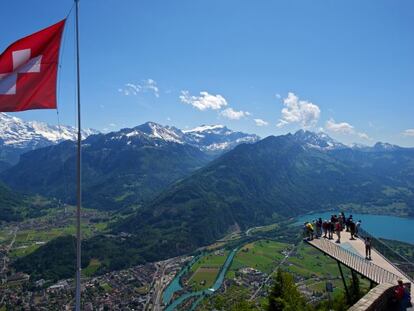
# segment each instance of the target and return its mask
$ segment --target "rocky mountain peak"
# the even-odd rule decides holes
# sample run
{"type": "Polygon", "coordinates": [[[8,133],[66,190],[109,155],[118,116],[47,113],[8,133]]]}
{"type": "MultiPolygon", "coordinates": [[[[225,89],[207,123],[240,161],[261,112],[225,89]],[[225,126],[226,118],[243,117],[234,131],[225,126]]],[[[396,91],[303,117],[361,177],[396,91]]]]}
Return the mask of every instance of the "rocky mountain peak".
{"type": "Polygon", "coordinates": [[[314,132],[302,129],[293,134],[294,139],[301,143],[305,144],[307,147],[320,149],[325,150],[340,149],[347,148],[347,146],[339,142],[332,138],[324,132],[314,132]]]}
{"type": "MultiPolygon", "coordinates": [[[[50,125],[44,122],[32,121],[25,121],[17,117],[4,113],[0,113],[0,162],[3,162],[13,164],[17,162],[20,155],[28,151],[56,144],[62,141],[69,140],[77,140],[77,131],[74,127],[62,125],[60,127],[56,125],[50,125]]],[[[82,138],[84,139],[90,135],[99,133],[98,131],[91,129],[86,129],[82,131],[82,138]]]]}

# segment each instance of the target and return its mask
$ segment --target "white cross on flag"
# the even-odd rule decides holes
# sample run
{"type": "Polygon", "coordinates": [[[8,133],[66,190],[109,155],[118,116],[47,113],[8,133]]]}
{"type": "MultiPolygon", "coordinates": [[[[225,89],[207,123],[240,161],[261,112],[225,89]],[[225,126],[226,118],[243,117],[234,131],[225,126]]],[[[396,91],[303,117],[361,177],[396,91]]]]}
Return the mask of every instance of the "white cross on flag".
{"type": "Polygon", "coordinates": [[[15,42],[8,47],[0,56],[0,111],[4,112],[30,110],[31,109],[51,109],[56,108],[56,91],[57,69],[61,39],[65,23],[65,19],[58,23],[26,37],[15,42]]]}

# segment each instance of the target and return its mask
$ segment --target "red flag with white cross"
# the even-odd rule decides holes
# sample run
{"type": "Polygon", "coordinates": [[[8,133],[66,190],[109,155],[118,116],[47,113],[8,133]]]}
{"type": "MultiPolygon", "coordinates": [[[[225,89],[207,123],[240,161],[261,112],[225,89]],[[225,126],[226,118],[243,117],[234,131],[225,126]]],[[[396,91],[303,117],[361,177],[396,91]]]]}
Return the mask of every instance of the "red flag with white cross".
{"type": "Polygon", "coordinates": [[[54,109],[57,105],[56,92],[57,72],[61,39],[65,24],[65,19],[51,26],[17,41],[10,45],[0,56],[0,112],[9,112],[36,109],[54,109]]]}

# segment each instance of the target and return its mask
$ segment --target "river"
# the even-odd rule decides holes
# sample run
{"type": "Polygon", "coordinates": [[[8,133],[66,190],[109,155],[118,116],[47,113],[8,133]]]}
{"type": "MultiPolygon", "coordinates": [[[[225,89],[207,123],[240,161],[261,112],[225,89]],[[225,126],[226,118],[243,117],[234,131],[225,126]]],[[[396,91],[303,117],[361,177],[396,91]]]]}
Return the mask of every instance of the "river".
{"type": "Polygon", "coordinates": [[[173,280],[167,287],[163,293],[163,303],[166,305],[170,302],[175,292],[176,292],[182,289],[182,287],[180,283],[180,280],[183,275],[187,273],[191,267],[200,257],[201,256],[195,256],[179,273],[175,276],[173,280]]]}
{"type": "MultiPolygon", "coordinates": [[[[182,295],[165,308],[166,311],[173,311],[178,306],[186,300],[192,297],[200,297],[193,304],[190,311],[194,310],[198,303],[202,300],[203,296],[209,295],[213,293],[220,288],[224,280],[226,274],[239,248],[234,248],[229,254],[217,277],[213,286],[209,289],[194,292],[186,293],[182,295]]],[[[188,269],[183,269],[174,279],[167,288],[164,293],[163,298],[164,303],[168,303],[172,298],[174,293],[182,288],[180,284],[180,279],[188,269]]],[[[193,260],[187,267],[190,267],[197,260],[193,260]]]]}
{"type": "MultiPolygon", "coordinates": [[[[401,241],[414,244],[414,218],[408,218],[393,216],[377,215],[352,213],[354,221],[362,220],[362,228],[377,237],[401,241]]],[[[203,296],[210,295],[220,288],[224,280],[225,275],[233,260],[238,250],[237,247],[230,252],[212,288],[200,291],[185,293],[172,302],[165,310],[172,311],[178,306],[186,300],[192,297],[199,297],[193,304],[190,310],[194,310],[199,302],[202,300],[203,296]]],[[[163,295],[163,301],[166,305],[170,302],[175,292],[181,290],[180,279],[198,259],[200,257],[196,257],[176,276],[166,289],[163,295]]],[[[331,211],[303,215],[297,218],[297,223],[301,224],[305,221],[309,221],[320,217],[328,220],[333,212],[331,211]]],[[[346,213],[346,216],[350,214],[346,213]]]]}

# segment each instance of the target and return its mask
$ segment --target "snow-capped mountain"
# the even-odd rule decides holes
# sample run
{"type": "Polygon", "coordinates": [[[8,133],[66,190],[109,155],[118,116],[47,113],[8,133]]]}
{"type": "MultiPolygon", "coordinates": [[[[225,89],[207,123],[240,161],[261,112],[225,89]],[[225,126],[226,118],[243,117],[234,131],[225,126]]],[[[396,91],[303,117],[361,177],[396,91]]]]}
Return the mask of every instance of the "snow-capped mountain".
{"type": "Polygon", "coordinates": [[[293,134],[293,137],[299,142],[308,148],[312,148],[327,151],[334,150],[347,149],[351,149],[356,151],[367,152],[391,152],[401,150],[413,150],[414,148],[404,148],[394,144],[379,142],[372,146],[361,144],[354,143],[348,145],[340,142],[332,138],[324,132],[315,132],[300,130],[293,134]]]}
{"type": "Polygon", "coordinates": [[[241,132],[236,132],[229,129],[223,125],[203,125],[190,130],[185,130],[183,131],[187,138],[187,142],[193,145],[198,147],[202,150],[206,152],[213,153],[219,153],[233,148],[242,143],[253,143],[259,141],[260,137],[254,134],[248,134],[241,132]]]}
{"type": "MultiPolygon", "coordinates": [[[[76,140],[77,136],[76,130],[74,127],[61,125],[62,126],[50,125],[44,122],[32,121],[25,121],[21,119],[4,113],[0,113],[0,160],[12,164],[18,160],[19,155],[27,151],[55,144],[65,140],[76,140]]],[[[98,133],[98,131],[89,129],[82,130],[82,138],[85,138],[92,134],[98,133]]]]}
{"type": "Polygon", "coordinates": [[[129,138],[129,145],[138,139],[142,142],[159,145],[165,142],[169,142],[181,144],[187,144],[196,147],[202,151],[212,154],[218,154],[233,148],[242,143],[252,143],[261,139],[256,135],[233,131],[222,125],[202,126],[189,130],[183,131],[175,127],[169,126],[165,126],[152,122],[148,122],[131,129],[122,129],[122,131],[110,133],[111,139],[120,139],[129,138]]]}
{"type": "Polygon", "coordinates": [[[180,129],[170,126],[163,126],[159,124],[152,122],[148,122],[136,127],[135,129],[139,130],[150,136],[150,138],[163,140],[169,142],[173,142],[182,144],[186,143],[185,135],[180,129]]]}
{"type": "Polygon", "coordinates": [[[329,150],[349,148],[349,147],[335,140],[329,136],[325,133],[321,132],[315,132],[300,130],[293,135],[295,139],[299,142],[304,143],[307,147],[312,148],[323,150],[329,150]]]}
{"type": "MultiPolygon", "coordinates": [[[[50,125],[44,122],[32,121],[24,121],[16,117],[8,115],[4,113],[0,113],[0,138],[3,145],[6,145],[24,148],[28,147],[33,148],[41,147],[59,142],[65,140],[76,140],[77,136],[76,130],[74,127],[61,125],[62,126],[50,125]]],[[[90,129],[86,129],[82,131],[82,137],[83,139],[92,134],[98,133],[98,131],[90,129]]]]}
{"type": "Polygon", "coordinates": [[[401,147],[397,145],[392,144],[388,143],[378,142],[372,147],[375,151],[393,151],[399,149],[401,149],[401,147]]]}
{"type": "MultiPolygon", "coordinates": [[[[137,126],[133,128],[125,128],[120,130],[116,132],[112,132],[107,134],[101,135],[106,140],[114,141],[128,145],[134,145],[139,146],[143,145],[154,146],[162,146],[167,145],[172,143],[181,144],[186,144],[185,138],[183,133],[178,129],[173,127],[167,126],[163,126],[153,122],[147,122],[147,123],[137,126]]],[[[91,140],[89,139],[85,142],[87,143],[91,140]]]]}

